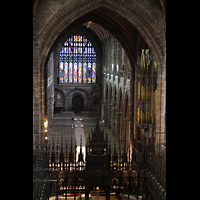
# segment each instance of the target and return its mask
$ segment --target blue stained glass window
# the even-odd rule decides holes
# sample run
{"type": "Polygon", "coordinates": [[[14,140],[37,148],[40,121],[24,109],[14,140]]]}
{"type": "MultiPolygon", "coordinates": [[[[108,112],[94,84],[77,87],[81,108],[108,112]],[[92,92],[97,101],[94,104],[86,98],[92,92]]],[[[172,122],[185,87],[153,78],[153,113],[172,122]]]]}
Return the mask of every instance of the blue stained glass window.
{"type": "Polygon", "coordinates": [[[87,47],[85,47],[84,54],[88,55],[87,54],[87,47]]]}
{"type": "Polygon", "coordinates": [[[64,83],[68,83],[68,64],[69,63],[65,62],[65,78],[64,83]]]}
{"type": "Polygon", "coordinates": [[[95,83],[96,81],[96,63],[93,63],[92,66],[92,83],[95,83]]]}
{"type": "Polygon", "coordinates": [[[78,83],[82,83],[82,64],[83,63],[79,62],[78,67],[78,83]]]}
{"type": "Polygon", "coordinates": [[[72,77],[72,70],[73,72],[72,66],[72,62],[70,62],[69,65],[69,83],[72,83],[73,82],[72,77]]]}
{"type": "Polygon", "coordinates": [[[86,74],[87,70],[87,64],[88,63],[84,62],[83,69],[83,83],[86,83],[87,79],[86,77],[87,73],[86,74]]]}
{"type": "Polygon", "coordinates": [[[60,51],[60,55],[59,72],[60,83],[96,83],[96,53],[94,48],[89,40],[83,36],[79,34],[77,34],[68,38],[64,43],[60,51]]]}
{"type": "Polygon", "coordinates": [[[77,63],[74,63],[74,83],[77,83],[77,63]]]}

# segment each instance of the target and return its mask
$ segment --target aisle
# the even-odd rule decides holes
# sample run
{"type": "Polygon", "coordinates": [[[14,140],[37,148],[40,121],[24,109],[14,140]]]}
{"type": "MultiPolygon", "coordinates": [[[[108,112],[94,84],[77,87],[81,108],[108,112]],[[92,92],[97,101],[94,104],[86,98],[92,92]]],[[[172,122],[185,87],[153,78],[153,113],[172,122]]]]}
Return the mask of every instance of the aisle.
{"type": "MultiPolygon", "coordinates": [[[[96,125],[96,117],[91,114],[93,113],[87,114],[87,116],[74,114],[66,112],[64,112],[59,114],[55,114],[53,118],[53,122],[50,129],[48,136],[48,142],[50,145],[50,154],[53,149],[53,145],[55,151],[58,143],[58,155],[60,155],[61,151],[61,147],[63,150],[65,162],[66,160],[66,151],[69,153],[71,149],[71,140],[72,142],[72,149],[74,153],[75,142],[76,140],[77,151],[76,156],[76,160],[78,160],[78,155],[80,151],[80,140],[82,136],[82,152],[84,156],[84,161],[85,159],[85,146],[89,138],[89,134],[91,138],[91,133],[94,129],[96,125]],[[71,119],[74,118],[74,120],[71,119]]],[[[116,152],[118,155],[119,151],[119,144],[116,140],[116,138],[112,135],[112,131],[103,124],[105,123],[99,122],[100,129],[104,131],[104,136],[105,138],[107,134],[108,142],[108,143],[111,147],[111,152],[114,153],[114,144],[116,144],[116,152]]]]}
{"type": "Polygon", "coordinates": [[[80,151],[80,145],[81,147],[80,141],[81,143],[81,136],[82,138],[82,152],[84,156],[84,161],[85,159],[85,150],[86,140],[84,132],[84,127],[83,129],[84,123],[83,125],[82,117],[80,116],[76,116],[74,122],[74,127],[75,127],[74,129],[75,137],[77,148],[77,153],[76,160],[78,160],[78,155],[80,151]]]}

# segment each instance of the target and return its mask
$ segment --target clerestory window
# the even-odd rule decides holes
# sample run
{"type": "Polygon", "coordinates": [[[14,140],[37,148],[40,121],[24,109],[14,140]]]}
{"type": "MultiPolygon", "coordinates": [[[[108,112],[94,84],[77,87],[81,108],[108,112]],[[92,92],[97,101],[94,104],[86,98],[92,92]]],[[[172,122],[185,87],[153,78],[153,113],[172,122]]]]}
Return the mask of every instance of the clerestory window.
{"type": "Polygon", "coordinates": [[[83,36],[78,34],[77,34],[68,38],[64,43],[60,51],[59,73],[59,83],[96,83],[96,53],[94,48],[89,40],[83,36]]]}

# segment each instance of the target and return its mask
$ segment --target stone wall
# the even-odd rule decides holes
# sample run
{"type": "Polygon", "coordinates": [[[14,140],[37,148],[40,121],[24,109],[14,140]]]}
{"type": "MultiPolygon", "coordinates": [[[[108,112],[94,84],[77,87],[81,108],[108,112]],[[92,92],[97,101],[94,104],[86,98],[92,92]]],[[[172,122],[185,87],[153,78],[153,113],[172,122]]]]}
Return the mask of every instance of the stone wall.
{"type": "MultiPolygon", "coordinates": [[[[62,102],[64,111],[72,111],[72,100],[73,96],[78,94],[79,95],[83,97],[83,103],[84,111],[91,111],[95,100],[94,97],[95,92],[97,87],[97,84],[55,84],[54,87],[57,95],[57,92],[60,92],[62,100],[59,102],[62,102]]],[[[57,97],[58,96],[54,96],[54,102],[58,102],[57,97]]]]}

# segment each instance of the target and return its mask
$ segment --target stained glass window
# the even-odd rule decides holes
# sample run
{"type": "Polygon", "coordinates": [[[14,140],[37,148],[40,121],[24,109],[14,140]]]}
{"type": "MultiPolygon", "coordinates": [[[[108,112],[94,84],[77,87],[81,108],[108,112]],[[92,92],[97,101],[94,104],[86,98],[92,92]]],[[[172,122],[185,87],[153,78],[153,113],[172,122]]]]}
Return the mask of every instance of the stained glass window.
{"type": "Polygon", "coordinates": [[[89,40],[83,36],[78,34],[76,34],[67,39],[62,47],[60,51],[59,73],[59,78],[60,82],[58,83],[96,83],[96,53],[94,48],[89,40]]]}

